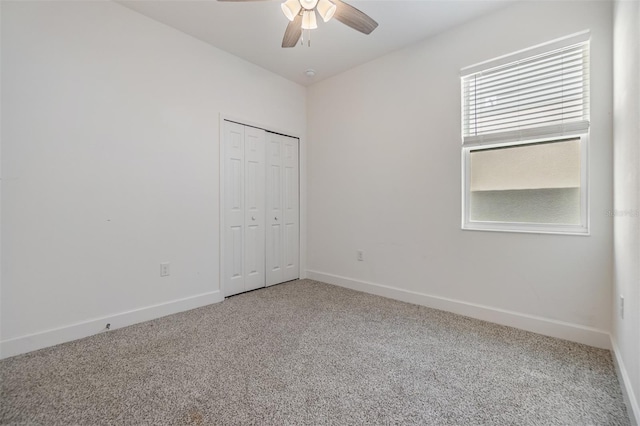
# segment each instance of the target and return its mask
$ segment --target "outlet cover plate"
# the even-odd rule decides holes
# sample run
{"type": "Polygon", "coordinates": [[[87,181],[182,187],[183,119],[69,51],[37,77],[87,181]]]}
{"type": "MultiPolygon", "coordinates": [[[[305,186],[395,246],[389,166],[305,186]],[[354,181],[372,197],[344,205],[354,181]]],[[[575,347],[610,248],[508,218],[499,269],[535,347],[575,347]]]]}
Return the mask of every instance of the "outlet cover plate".
{"type": "Polygon", "coordinates": [[[167,261],[167,263],[161,263],[160,266],[160,275],[161,277],[165,277],[170,275],[170,265],[167,261]]]}

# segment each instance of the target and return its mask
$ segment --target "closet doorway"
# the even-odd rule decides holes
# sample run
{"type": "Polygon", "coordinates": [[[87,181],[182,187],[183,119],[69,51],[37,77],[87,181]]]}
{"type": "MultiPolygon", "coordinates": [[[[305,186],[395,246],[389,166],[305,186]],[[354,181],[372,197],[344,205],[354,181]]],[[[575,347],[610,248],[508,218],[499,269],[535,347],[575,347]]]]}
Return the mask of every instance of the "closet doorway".
{"type": "Polygon", "coordinates": [[[223,120],[223,135],[221,145],[221,267],[222,287],[225,297],[267,286],[298,279],[299,273],[299,139],[227,120],[223,120]]]}

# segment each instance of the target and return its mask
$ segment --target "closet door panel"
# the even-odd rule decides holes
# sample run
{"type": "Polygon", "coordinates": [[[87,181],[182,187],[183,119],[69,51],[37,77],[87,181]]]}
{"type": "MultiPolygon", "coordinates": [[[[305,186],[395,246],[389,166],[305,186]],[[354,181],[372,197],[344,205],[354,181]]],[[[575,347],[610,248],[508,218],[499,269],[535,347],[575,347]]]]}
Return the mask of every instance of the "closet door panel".
{"type": "Polygon", "coordinates": [[[283,281],[287,281],[299,278],[299,180],[298,139],[282,136],[282,162],[284,170],[283,195],[283,210],[282,214],[284,223],[284,250],[283,281]]]}
{"type": "Polygon", "coordinates": [[[267,152],[267,166],[268,170],[267,177],[267,220],[268,228],[266,253],[267,277],[266,282],[267,286],[282,282],[283,233],[282,226],[282,160],[281,156],[282,148],[282,140],[280,135],[268,133],[267,152]]]}
{"type": "Polygon", "coordinates": [[[245,134],[244,127],[235,123],[225,122],[225,139],[223,149],[225,172],[224,177],[225,203],[223,236],[224,240],[223,248],[224,252],[223,259],[223,285],[226,296],[244,291],[245,278],[244,253],[245,249],[244,208],[244,170],[245,166],[244,149],[244,140],[245,134]]]}
{"type": "Polygon", "coordinates": [[[265,286],[265,173],[265,141],[266,131],[250,127],[245,127],[245,222],[246,226],[245,237],[245,291],[251,290],[265,286]]]}

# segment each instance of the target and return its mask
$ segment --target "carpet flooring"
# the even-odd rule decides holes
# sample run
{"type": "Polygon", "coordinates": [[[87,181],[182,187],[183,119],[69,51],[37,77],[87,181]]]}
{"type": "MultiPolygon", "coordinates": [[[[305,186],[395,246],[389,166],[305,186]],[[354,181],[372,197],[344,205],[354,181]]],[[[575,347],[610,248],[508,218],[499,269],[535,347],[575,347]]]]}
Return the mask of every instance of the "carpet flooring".
{"type": "Polygon", "coordinates": [[[345,425],[377,424],[442,425],[629,425],[629,421],[609,351],[599,349],[308,280],[300,280],[236,296],[219,303],[0,361],[1,396],[0,424],[25,425],[345,425]]]}

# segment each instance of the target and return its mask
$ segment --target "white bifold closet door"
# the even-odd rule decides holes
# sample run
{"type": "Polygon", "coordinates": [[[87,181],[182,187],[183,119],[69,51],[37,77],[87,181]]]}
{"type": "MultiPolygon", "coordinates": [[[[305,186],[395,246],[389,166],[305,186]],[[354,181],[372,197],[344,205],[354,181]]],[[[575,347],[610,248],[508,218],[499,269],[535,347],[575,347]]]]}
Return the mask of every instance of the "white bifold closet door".
{"type": "Polygon", "coordinates": [[[267,186],[266,209],[267,215],[266,224],[266,285],[268,286],[295,279],[299,277],[299,198],[298,175],[298,139],[268,132],[267,137],[267,186]]]}
{"type": "Polygon", "coordinates": [[[224,120],[223,163],[222,184],[224,196],[221,264],[224,295],[227,296],[299,278],[299,214],[298,139],[279,135],[224,120]]]}
{"type": "Polygon", "coordinates": [[[225,296],[251,290],[265,286],[265,255],[264,251],[265,239],[265,197],[264,184],[265,162],[265,131],[225,121],[226,159],[224,180],[225,188],[225,272],[227,279],[225,283],[225,296]]]}

